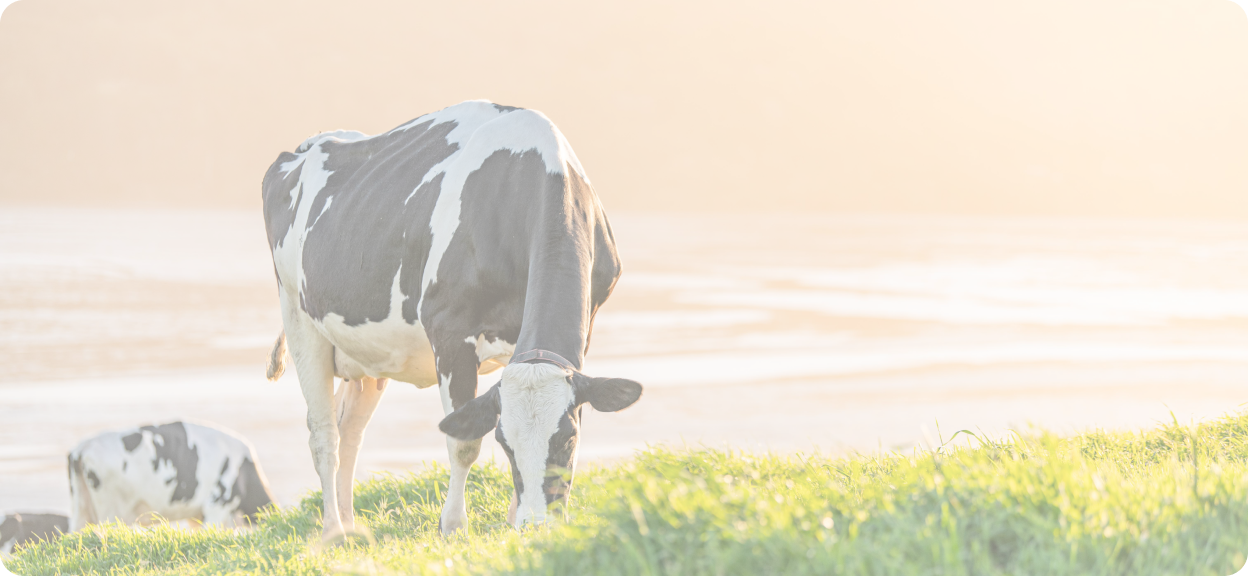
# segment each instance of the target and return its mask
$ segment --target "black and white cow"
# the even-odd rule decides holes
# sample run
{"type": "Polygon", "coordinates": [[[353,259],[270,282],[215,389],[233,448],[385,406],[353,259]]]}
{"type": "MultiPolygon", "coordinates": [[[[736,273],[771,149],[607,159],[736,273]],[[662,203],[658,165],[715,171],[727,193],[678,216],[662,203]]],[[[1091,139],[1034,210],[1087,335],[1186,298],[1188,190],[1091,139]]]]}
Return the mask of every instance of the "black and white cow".
{"type": "Polygon", "coordinates": [[[250,523],[261,509],[272,503],[273,499],[252,447],[244,438],[226,430],[188,422],[173,422],[99,434],[82,442],[68,455],[71,504],[70,529],[76,531],[91,523],[104,523],[119,520],[127,524],[147,524],[157,515],[171,521],[193,520],[212,525],[233,527],[250,523]]]}
{"type": "MultiPolygon", "coordinates": [[[[575,154],[560,132],[542,113],[472,100],[435,112],[373,137],[341,130],[312,137],[273,162],[263,181],[264,213],[278,282],[284,331],[308,408],[309,443],[323,489],[325,538],[354,528],[351,485],[359,442],[388,378],[424,387],[438,385],[447,417],[441,423],[450,455],[450,486],[441,516],[441,529],[447,533],[466,525],[465,480],[480,451],[480,438],[493,429],[510,461],[515,490],[509,520],[516,526],[545,520],[549,505],[565,496],[571,479],[556,472],[574,469],[583,403],[608,412],[623,409],[640,398],[641,384],[628,380],[587,377],[579,372],[588,345],[593,317],[612,290],[621,271],[610,226],[575,154]],[[478,376],[504,366],[500,382],[478,398],[478,376]],[[335,402],[334,375],[347,379],[335,402]]],[[[280,337],[273,357],[284,359],[280,337]]]]}
{"type": "Polygon", "coordinates": [[[51,540],[69,532],[68,525],[68,519],[65,515],[46,513],[12,513],[5,515],[0,515],[0,553],[12,553],[17,546],[41,540],[51,540]]]}

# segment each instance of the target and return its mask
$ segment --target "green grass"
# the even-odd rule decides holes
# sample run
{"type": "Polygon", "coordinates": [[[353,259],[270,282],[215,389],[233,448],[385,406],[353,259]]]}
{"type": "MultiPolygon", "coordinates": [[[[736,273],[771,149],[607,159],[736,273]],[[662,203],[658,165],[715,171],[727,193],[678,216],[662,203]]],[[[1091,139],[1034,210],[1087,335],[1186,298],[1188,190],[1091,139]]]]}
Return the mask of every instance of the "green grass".
{"type": "Polygon", "coordinates": [[[373,538],[328,548],[319,547],[319,495],[312,494],[296,508],[269,513],[253,531],[241,532],[207,529],[194,532],[162,527],[142,531],[107,525],[18,551],[6,564],[17,574],[321,574],[325,573],[544,574],[869,574],[914,576],[928,574],[1103,575],[1204,574],[1224,576],[1241,567],[1248,552],[1248,413],[1189,428],[1176,423],[1139,434],[1097,432],[1065,439],[1044,432],[985,444],[966,434],[936,452],[848,457],[756,455],[724,451],[651,449],[624,463],[579,474],[566,521],[518,533],[503,523],[511,486],[507,472],[493,465],[475,467],[468,492],[472,528],[464,535],[443,539],[436,533],[446,470],[434,466],[421,474],[381,477],[356,485],[358,521],[370,528],[373,538]]]}

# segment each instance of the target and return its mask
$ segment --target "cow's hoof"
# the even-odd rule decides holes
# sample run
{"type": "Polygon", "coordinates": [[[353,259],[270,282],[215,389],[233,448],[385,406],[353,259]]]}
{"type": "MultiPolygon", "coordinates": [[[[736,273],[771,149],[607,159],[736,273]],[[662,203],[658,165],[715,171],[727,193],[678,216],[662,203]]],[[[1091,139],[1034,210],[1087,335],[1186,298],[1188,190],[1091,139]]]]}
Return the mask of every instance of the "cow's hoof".
{"type": "Polygon", "coordinates": [[[336,528],[324,530],[321,537],[320,544],[321,548],[330,548],[342,545],[346,540],[346,533],[339,527],[336,528]]]}
{"type": "Polygon", "coordinates": [[[342,530],[328,531],[322,534],[321,545],[322,548],[330,548],[343,546],[350,542],[358,544],[369,545],[374,544],[375,540],[368,529],[363,527],[357,527],[349,530],[342,530]]]}
{"type": "Polygon", "coordinates": [[[444,517],[440,518],[439,528],[443,536],[448,536],[467,527],[468,524],[466,516],[461,518],[444,517]]]}

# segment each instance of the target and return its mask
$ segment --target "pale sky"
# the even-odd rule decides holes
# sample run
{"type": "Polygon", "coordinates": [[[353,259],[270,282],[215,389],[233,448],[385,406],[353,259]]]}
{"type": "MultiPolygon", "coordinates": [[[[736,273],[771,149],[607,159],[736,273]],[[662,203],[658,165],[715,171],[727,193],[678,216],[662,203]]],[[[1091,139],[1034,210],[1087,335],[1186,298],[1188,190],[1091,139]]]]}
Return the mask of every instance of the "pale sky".
{"type": "Polygon", "coordinates": [[[374,134],[457,101],[478,98],[543,110],[573,142],[606,205],[615,210],[767,210],[1114,215],[1118,216],[1248,218],[1248,139],[1246,17],[1216,0],[1175,4],[1167,0],[1102,0],[1093,3],[909,2],[828,2],[731,3],[734,9],[707,13],[700,4],[637,0],[612,4],[554,0],[498,5],[484,22],[473,3],[418,3],[382,0],[347,7],[337,0],[300,0],[318,8],[291,12],[282,3],[172,2],[155,11],[146,0],[34,0],[4,15],[0,32],[0,122],[7,136],[0,140],[0,204],[151,205],[254,208],[257,178],[276,156],[317,131],[346,128],[374,134]],[[308,34],[339,37],[314,62],[274,67],[308,34]],[[434,17],[455,26],[424,31],[420,47],[404,40],[404,23],[434,17]],[[298,90],[316,74],[366,90],[298,90]],[[543,57],[520,66],[498,56],[520,44],[543,57]],[[203,145],[225,134],[247,134],[224,145],[203,145]],[[570,71],[548,77],[545,68],[570,71]]]}

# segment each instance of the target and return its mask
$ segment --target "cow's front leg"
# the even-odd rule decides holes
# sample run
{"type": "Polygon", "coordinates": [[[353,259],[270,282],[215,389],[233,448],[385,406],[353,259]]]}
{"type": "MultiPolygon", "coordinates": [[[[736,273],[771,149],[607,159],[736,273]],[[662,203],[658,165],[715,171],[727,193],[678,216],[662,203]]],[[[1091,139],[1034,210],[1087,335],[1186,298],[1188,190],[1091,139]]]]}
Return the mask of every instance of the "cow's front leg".
{"type": "Polygon", "coordinates": [[[354,531],[353,489],[355,470],[366,427],[378,405],[388,381],[384,378],[377,379],[365,377],[360,380],[344,381],[339,393],[338,426],[340,437],[340,464],[337,475],[338,507],[343,529],[349,532],[354,531]]]}
{"type": "MultiPolygon", "coordinates": [[[[439,387],[445,414],[449,414],[476,397],[479,362],[474,344],[470,344],[461,339],[436,348],[435,353],[439,375],[439,387]]],[[[447,444],[450,474],[449,485],[440,520],[440,527],[443,534],[449,534],[467,526],[467,516],[465,496],[466,481],[470,470],[480,453],[481,439],[464,441],[447,436],[447,444]]]]}

